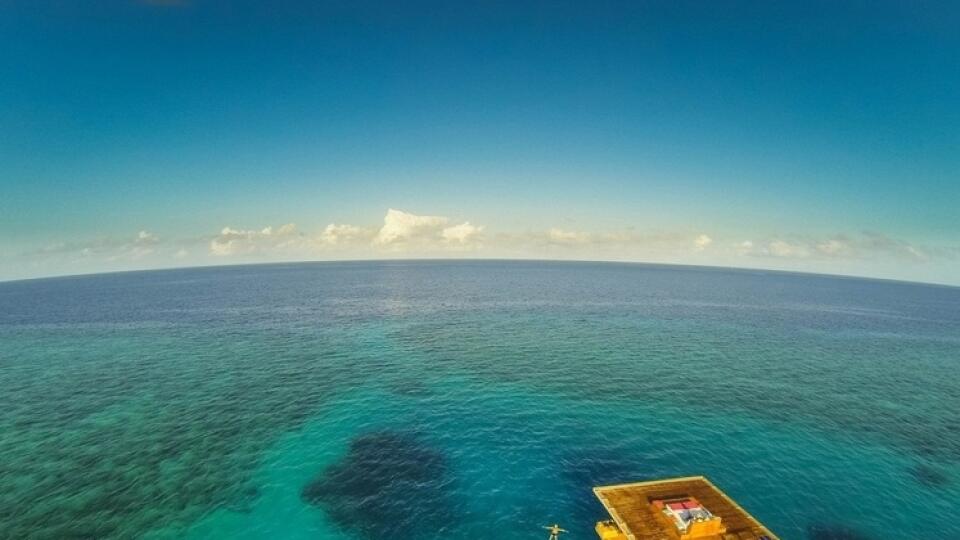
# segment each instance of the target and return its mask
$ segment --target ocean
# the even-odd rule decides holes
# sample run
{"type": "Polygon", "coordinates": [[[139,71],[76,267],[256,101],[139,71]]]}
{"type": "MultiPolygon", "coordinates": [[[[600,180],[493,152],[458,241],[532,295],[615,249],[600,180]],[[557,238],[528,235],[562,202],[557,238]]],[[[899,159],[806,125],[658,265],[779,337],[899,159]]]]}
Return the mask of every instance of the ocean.
{"type": "Polygon", "coordinates": [[[759,271],[631,264],[500,261],[401,261],[279,264],[137,272],[0,283],[0,538],[463,539],[546,539],[542,525],[560,523],[570,540],[594,538],[594,522],[607,516],[590,491],[594,485],[704,474],[784,539],[960,538],[960,342],[960,289],[908,283],[759,271]]]}

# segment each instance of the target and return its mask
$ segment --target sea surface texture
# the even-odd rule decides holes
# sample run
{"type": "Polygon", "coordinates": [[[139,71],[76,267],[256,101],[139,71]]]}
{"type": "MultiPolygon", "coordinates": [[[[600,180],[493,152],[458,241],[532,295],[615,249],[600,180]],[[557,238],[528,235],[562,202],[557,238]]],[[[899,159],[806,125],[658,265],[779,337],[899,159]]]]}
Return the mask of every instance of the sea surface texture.
{"type": "Polygon", "coordinates": [[[960,539],[960,292],[957,288],[779,273],[621,264],[517,262],[377,262],[274,265],[144,272],[0,283],[0,539],[122,538],[339,539],[544,539],[543,525],[557,522],[570,531],[569,540],[592,539],[594,521],[607,517],[590,490],[595,485],[686,475],[706,475],[785,539],[960,539]]]}

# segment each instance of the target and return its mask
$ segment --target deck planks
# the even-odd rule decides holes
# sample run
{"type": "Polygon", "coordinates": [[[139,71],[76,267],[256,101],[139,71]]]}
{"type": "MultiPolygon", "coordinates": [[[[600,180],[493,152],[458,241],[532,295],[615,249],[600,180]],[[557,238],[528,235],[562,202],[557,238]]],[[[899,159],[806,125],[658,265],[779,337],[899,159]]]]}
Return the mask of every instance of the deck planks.
{"type": "Polygon", "coordinates": [[[779,539],[730,498],[704,477],[698,476],[655,481],[596,487],[594,492],[623,532],[632,540],[677,540],[679,536],[676,530],[667,526],[660,520],[650,504],[650,500],[688,496],[695,498],[713,514],[720,517],[727,528],[727,534],[714,536],[703,540],[754,540],[764,535],[773,540],[779,539]]]}

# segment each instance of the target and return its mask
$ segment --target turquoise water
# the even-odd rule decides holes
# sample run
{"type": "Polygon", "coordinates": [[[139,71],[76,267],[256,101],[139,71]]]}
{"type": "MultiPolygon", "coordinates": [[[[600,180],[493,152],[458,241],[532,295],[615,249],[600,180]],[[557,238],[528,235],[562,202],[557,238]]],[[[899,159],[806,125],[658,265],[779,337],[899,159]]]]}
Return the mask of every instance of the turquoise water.
{"type": "Polygon", "coordinates": [[[278,265],[181,270],[0,283],[0,538],[542,538],[542,525],[559,521],[575,538],[592,539],[592,525],[605,515],[589,491],[593,485],[678,475],[706,474],[784,538],[960,538],[960,522],[941,519],[960,506],[960,288],[761,272],[614,264],[510,262],[399,262],[278,265]]]}

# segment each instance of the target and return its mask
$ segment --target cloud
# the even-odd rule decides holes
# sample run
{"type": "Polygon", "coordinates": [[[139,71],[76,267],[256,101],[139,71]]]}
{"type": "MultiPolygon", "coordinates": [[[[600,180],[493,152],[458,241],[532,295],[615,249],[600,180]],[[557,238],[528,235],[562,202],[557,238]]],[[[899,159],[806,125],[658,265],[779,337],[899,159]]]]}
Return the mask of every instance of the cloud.
{"type": "Polygon", "coordinates": [[[344,224],[337,224],[331,223],[321,232],[317,239],[320,245],[347,245],[361,243],[369,243],[378,232],[366,228],[344,224]]]}
{"type": "MultiPolygon", "coordinates": [[[[749,240],[742,241],[734,246],[735,253],[742,256],[793,259],[805,259],[822,252],[815,247],[822,244],[811,241],[801,241],[779,238],[760,242],[749,240]]],[[[821,245],[828,246],[826,242],[821,245]]],[[[825,246],[825,250],[830,248],[825,246]]]]}
{"type": "Polygon", "coordinates": [[[694,247],[696,251],[702,251],[708,247],[713,241],[711,237],[705,234],[699,234],[694,240],[694,247]]]}
{"type": "Polygon", "coordinates": [[[155,244],[159,242],[159,238],[155,235],[145,230],[141,230],[138,234],[135,243],[138,245],[150,245],[155,244]]]}
{"type": "Polygon", "coordinates": [[[839,239],[830,239],[816,243],[815,248],[816,252],[829,257],[839,257],[849,252],[849,246],[847,242],[839,239]]]}
{"type": "Polygon", "coordinates": [[[772,256],[776,257],[795,258],[805,258],[809,256],[809,251],[806,246],[799,244],[789,242],[785,240],[778,239],[772,241],[767,244],[767,253],[772,256]]]}
{"type": "Polygon", "coordinates": [[[145,230],[141,230],[138,234],[132,245],[127,248],[127,253],[130,257],[137,258],[141,258],[154,253],[154,246],[160,243],[160,239],[155,235],[145,230]]]}
{"type": "Polygon", "coordinates": [[[583,244],[591,241],[591,235],[585,232],[568,231],[557,228],[551,228],[547,233],[547,237],[550,243],[559,244],[583,244]]]}
{"type": "Polygon", "coordinates": [[[226,226],[216,233],[200,232],[188,237],[168,238],[145,228],[124,236],[95,238],[87,241],[62,240],[34,250],[19,253],[19,266],[50,269],[58,273],[146,268],[173,265],[207,264],[226,258],[248,261],[442,257],[469,254],[494,258],[536,258],[710,264],[868,274],[882,268],[891,275],[901,275],[909,263],[918,277],[938,270],[936,266],[954,264],[960,257],[960,247],[953,245],[920,245],[872,231],[817,236],[786,234],[736,240],[722,234],[682,230],[638,230],[630,227],[604,231],[554,227],[523,231],[488,231],[485,226],[440,215],[420,215],[393,208],[386,211],[381,224],[330,223],[313,231],[302,231],[293,223],[249,229],[226,226]]]}
{"type": "Polygon", "coordinates": [[[768,257],[788,259],[831,260],[867,260],[886,258],[921,262],[931,259],[931,253],[941,254],[942,250],[931,250],[875,232],[864,232],[857,235],[840,234],[825,238],[795,237],[777,237],[758,243],[748,240],[735,246],[735,251],[740,255],[755,257],[768,257]]]}
{"type": "Polygon", "coordinates": [[[384,218],[384,224],[375,237],[375,244],[386,245],[406,242],[419,239],[427,239],[440,236],[449,221],[447,217],[418,215],[390,208],[384,218]]]}
{"type": "Polygon", "coordinates": [[[748,255],[752,253],[754,249],[754,245],[753,241],[749,240],[745,240],[736,245],[735,248],[736,252],[740,255],[748,255]]]}
{"type": "Polygon", "coordinates": [[[229,227],[224,227],[219,234],[210,241],[209,248],[210,254],[221,257],[240,255],[253,255],[273,251],[298,247],[302,240],[296,229],[296,224],[288,223],[274,230],[272,226],[268,226],[261,230],[239,230],[229,227]]]}
{"type": "Polygon", "coordinates": [[[451,225],[449,218],[441,216],[419,215],[390,208],[384,217],[382,227],[375,228],[339,223],[331,223],[317,233],[300,233],[293,223],[275,229],[271,227],[246,230],[224,227],[209,243],[209,253],[216,257],[239,256],[265,256],[271,253],[282,252],[288,257],[297,256],[307,259],[319,257],[346,256],[372,256],[378,252],[395,254],[402,253],[411,255],[440,253],[445,250],[458,250],[478,248],[484,227],[467,222],[451,225]]]}
{"type": "Polygon", "coordinates": [[[87,258],[102,257],[108,260],[137,259],[145,257],[155,252],[156,247],[162,242],[158,236],[145,230],[141,230],[135,236],[117,237],[103,237],[81,242],[68,242],[64,241],[56,242],[36,250],[26,252],[22,255],[29,257],[74,257],[87,258]]]}
{"type": "MultiPolygon", "coordinates": [[[[489,235],[483,245],[482,253],[497,257],[597,260],[680,263],[693,254],[709,246],[712,254],[714,241],[710,235],[676,231],[642,231],[629,227],[617,230],[589,231],[558,227],[553,227],[538,231],[516,232],[500,232],[489,235]]],[[[705,263],[701,257],[695,261],[700,264],[705,263]]]]}
{"type": "Polygon", "coordinates": [[[518,242],[532,249],[536,249],[538,245],[592,253],[598,256],[621,258],[626,255],[638,256],[689,253],[691,244],[695,251],[702,251],[713,243],[713,239],[707,234],[692,235],[679,232],[666,232],[662,231],[646,232],[637,231],[632,228],[602,232],[575,231],[553,227],[542,233],[529,234],[524,237],[517,237],[518,242]]]}
{"type": "Polygon", "coordinates": [[[884,234],[873,231],[864,231],[862,234],[863,238],[862,242],[863,248],[876,252],[889,254],[894,256],[911,260],[921,261],[925,261],[929,259],[928,250],[904,241],[892,238],[884,234]]]}
{"type": "Polygon", "coordinates": [[[461,224],[445,228],[441,232],[441,236],[446,242],[464,245],[479,240],[484,227],[480,226],[475,226],[467,222],[461,224]]]}
{"type": "Polygon", "coordinates": [[[447,247],[462,247],[475,244],[480,240],[484,227],[465,222],[449,226],[450,219],[442,216],[418,215],[390,208],[385,215],[383,225],[374,236],[372,242],[375,247],[384,248],[394,251],[407,249],[414,250],[438,250],[447,247]]]}

